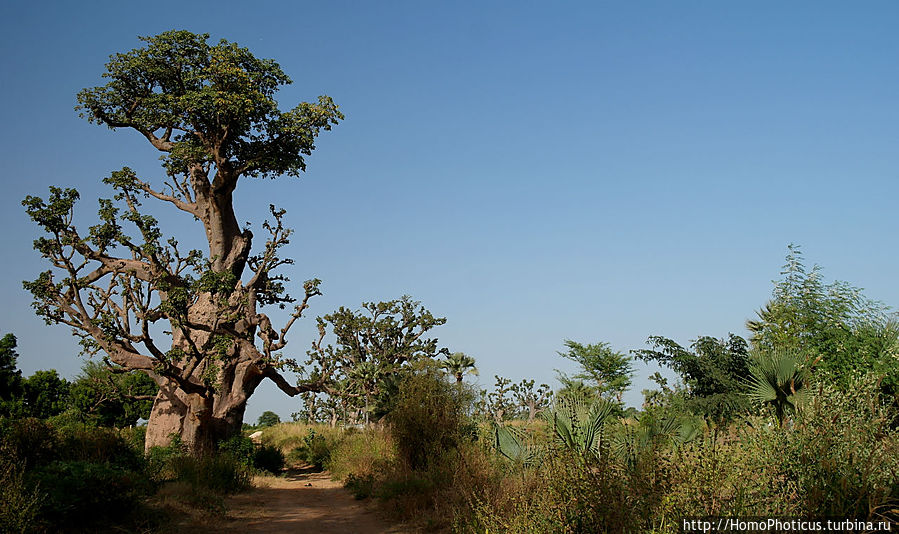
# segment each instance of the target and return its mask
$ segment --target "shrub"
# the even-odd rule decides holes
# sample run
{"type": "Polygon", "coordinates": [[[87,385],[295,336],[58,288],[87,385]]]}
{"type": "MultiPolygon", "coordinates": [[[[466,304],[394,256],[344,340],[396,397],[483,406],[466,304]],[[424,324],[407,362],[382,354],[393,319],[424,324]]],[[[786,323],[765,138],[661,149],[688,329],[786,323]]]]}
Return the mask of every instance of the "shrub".
{"type": "Polygon", "coordinates": [[[384,507],[396,517],[415,522],[425,529],[438,529],[450,526],[457,515],[467,515],[466,489],[484,483],[486,478],[479,469],[486,454],[483,449],[472,442],[473,428],[467,419],[470,396],[467,391],[447,382],[441,372],[434,367],[424,366],[402,380],[388,419],[387,433],[371,429],[355,434],[349,434],[332,450],[329,468],[335,476],[344,478],[346,486],[360,499],[370,495],[379,499],[384,507]]]}
{"type": "Polygon", "coordinates": [[[388,464],[396,459],[396,451],[390,438],[385,432],[373,429],[368,429],[361,432],[349,433],[337,444],[331,452],[327,466],[333,477],[342,480],[347,480],[351,477],[362,478],[370,477],[384,469],[388,464]]]}
{"type": "Polygon", "coordinates": [[[329,463],[332,453],[332,449],[336,447],[339,442],[339,437],[333,433],[327,434],[316,432],[316,430],[310,427],[302,440],[302,444],[293,449],[289,456],[291,460],[305,462],[312,465],[317,469],[323,469],[325,465],[329,463]]]}
{"type": "Polygon", "coordinates": [[[0,532],[29,532],[37,529],[39,521],[39,513],[45,496],[37,489],[26,484],[24,478],[24,468],[19,460],[10,448],[0,445],[0,532]]]}
{"type": "Polygon", "coordinates": [[[470,435],[468,422],[466,416],[471,400],[470,394],[465,390],[447,382],[441,371],[432,365],[425,365],[421,369],[406,376],[400,384],[394,407],[388,416],[389,426],[399,456],[413,470],[424,470],[438,457],[457,448],[461,443],[468,440],[470,435]]]}
{"type": "Polygon", "coordinates": [[[515,533],[560,532],[570,533],[587,532],[626,532],[637,531],[638,512],[631,509],[633,503],[629,502],[621,468],[607,462],[589,468],[577,453],[567,449],[555,449],[548,453],[539,467],[519,471],[517,475],[488,480],[470,496],[474,510],[466,525],[457,525],[456,530],[470,532],[504,532],[515,533]]]}
{"type": "Polygon", "coordinates": [[[257,469],[277,474],[281,472],[285,464],[285,458],[281,450],[275,447],[266,445],[261,445],[256,450],[253,459],[253,466],[257,469]]]}
{"type": "Polygon", "coordinates": [[[43,503],[41,514],[51,524],[63,526],[67,528],[87,526],[110,520],[119,520],[129,515],[138,503],[139,497],[145,493],[141,474],[108,464],[77,460],[75,461],[56,461],[37,467],[28,474],[31,483],[46,493],[46,499],[43,503]]]}
{"type": "Polygon", "coordinates": [[[251,473],[247,466],[227,454],[194,456],[190,455],[177,455],[170,458],[168,463],[175,480],[184,482],[194,487],[208,489],[218,493],[227,494],[236,493],[248,489],[251,485],[251,473]]]}
{"type": "Polygon", "coordinates": [[[375,477],[372,473],[359,475],[352,473],[345,478],[344,487],[348,488],[357,500],[368,498],[372,495],[375,482],[375,477]]]}
{"type": "Polygon", "coordinates": [[[876,380],[859,380],[846,389],[819,384],[814,398],[805,409],[798,412],[792,422],[781,429],[762,426],[752,436],[752,445],[761,459],[776,468],[784,481],[794,488],[803,513],[816,516],[852,517],[876,519],[887,516],[895,520],[899,503],[899,432],[891,429],[896,417],[892,407],[881,403],[876,380]]]}
{"type": "Polygon", "coordinates": [[[254,462],[254,457],[256,450],[256,445],[251,439],[239,434],[219,443],[218,448],[221,453],[229,454],[233,458],[245,466],[252,466],[254,462]]]}
{"type": "Polygon", "coordinates": [[[146,458],[146,472],[151,479],[158,482],[175,479],[175,474],[171,465],[173,458],[188,454],[188,449],[183,443],[179,435],[172,434],[168,445],[152,447],[147,453],[146,458]]]}
{"type": "Polygon", "coordinates": [[[155,497],[164,508],[177,510],[188,515],[197,515],[201,521],[203,517],[210,514],[217,517],[224,517],[227,511],[223,496],[207,488],[198,487],[182,481],[175,481],[164,484],[155,497]]]}
{"type": "Polygon", "coordinates": [[[77,424],[58,427],[59,450],[58,459],[66,461],[79,461],[108,464],[132,471],[141,472],[145,471],[145,459],[142,445],[138,446],[134,439],[130,439],[125,431],[110,428],[90,426],[85,424],[77,424]]]}
{"type": "Polygon", "coordinates": [[[315,433],[324,436],[328,439],[338,439],[342,432],[340,429],[327,427],[323,425],[313,425],[292,422],[290,423],[283,423],[267,427],[261,429],[262,433],[260,441],[265,444],[274,446],[284,451],[290,451],[304,444],[304,438],[308,435],[310,430],[314,430],[315,433]]]}
{"type": "Polygon", "coordinates": [[[33,466],[49,462],[58,456],[60,449],[60,441],[56,431],[49,423],[36,418],[25,418],[21,419],[0,419],[0,436],[11,454],[27,469],[33,466]]]}

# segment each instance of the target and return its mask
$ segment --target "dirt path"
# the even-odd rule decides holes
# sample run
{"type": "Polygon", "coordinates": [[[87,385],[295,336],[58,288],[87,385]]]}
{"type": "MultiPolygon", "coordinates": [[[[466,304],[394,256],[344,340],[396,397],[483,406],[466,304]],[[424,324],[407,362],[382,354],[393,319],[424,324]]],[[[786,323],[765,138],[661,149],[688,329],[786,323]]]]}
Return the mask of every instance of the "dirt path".
{"type": "Polygon", "coordinates": [[[412,531],[387,523],[363,502],[357,500],[338,482],[332,481],[328,472],[316,473],[305,470],[293,470],[281,477],[265,477],[256,481],[257,487],[246,493],[230,497],[227,502],[229,516],[222,532],[243,533],[302,533],[345,534],[407,533],[412,531]]]}

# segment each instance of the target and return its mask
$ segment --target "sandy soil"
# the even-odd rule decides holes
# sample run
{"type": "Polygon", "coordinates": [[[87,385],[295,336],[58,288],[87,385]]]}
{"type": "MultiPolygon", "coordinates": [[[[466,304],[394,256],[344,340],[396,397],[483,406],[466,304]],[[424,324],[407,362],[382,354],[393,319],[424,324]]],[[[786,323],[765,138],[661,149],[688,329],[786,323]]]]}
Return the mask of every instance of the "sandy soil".
{"type": "Polygon", "coordinates": [[[227,498],[228,520],[222,525],[224,533],[282,533],[369,534],[381,533],[402,534],[412,531],[388,523],[370,508],[370,503],[356,500],[339,482],[332,481],[328,472],[317,473],[295,468],[282,477],[266,477],[255,480],[257,487],[248,492],[227,498]]]}

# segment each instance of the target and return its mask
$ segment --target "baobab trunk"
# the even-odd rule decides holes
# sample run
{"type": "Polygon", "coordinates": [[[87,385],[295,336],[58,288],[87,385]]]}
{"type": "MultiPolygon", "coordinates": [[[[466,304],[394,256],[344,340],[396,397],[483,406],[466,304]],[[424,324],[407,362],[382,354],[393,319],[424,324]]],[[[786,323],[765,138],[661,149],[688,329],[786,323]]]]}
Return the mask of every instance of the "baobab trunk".
{"type": "Polygon", "coordinates": [[[210,450],[219,442],[240,433],[247,401],[263,378],[255,363],[255,354],[244,354],[241,349],[247,350],[247,344],[239,341],[252,336],[254,330],[239,326],[230,327],[231,336],[219,336],[218,344],[209,332],[221,331],[221,316],[228,316],[229,306],[216,305],[214,298],[200,298],[187,314],[188,321],[193,325],[206,325],[206,327],[189,331],[176,331],[173,337],[173,346],[184,347],[184,353],[189,354],[189,347],[207,347],[208,351],[216,352],[215,358],[208,356],[196,363],[186,356],[180,367],[191,371],[186,383],[200,385],[195,392],[188,392],[175,381],[168,379],[159,380],[160,389],[155,399],[148,422],[145,447],[148,452],[151,447],[169,445],[173,435],[178,435],[183,443],[192,451],[210,450]]]}
{"type": "Polygon", "coordinates": [[[240,401],[216,398],[208,399],[198,394],[188,394],[170,385],[161,387],[154,402],[147,426],[145,448],[148,452],[152,447],[169,445],[173,435],[178,435],[183,443],[192,451],[210,450],[218,442],[238,434],[241,429],[247,400],[240,401]]]}

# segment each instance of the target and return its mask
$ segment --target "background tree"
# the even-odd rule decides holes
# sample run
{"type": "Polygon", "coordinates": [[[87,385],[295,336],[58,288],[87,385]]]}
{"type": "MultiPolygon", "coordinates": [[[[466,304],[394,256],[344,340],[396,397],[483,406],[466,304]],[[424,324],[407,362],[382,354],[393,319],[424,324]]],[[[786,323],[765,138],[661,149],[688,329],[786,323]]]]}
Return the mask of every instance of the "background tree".
{"type": "Polygon", "coordinates": [[[15,415],[21,411],[22,378],[17,365],[18,354],[15,350],[17,346],[17,340],[14,334],[8,333],[0,339],[0,416],[6,416],[15,415]]]}
{"type": "Polygon", "coordinates": [[[531,380],[523,379],[520,383],[513,385],[511,389],[513,397],[518,405],[524,410],[527,415],[528,422],[532,422],[539,413],[549,406],[553,395],[552,389],[546,384],[541,384],[535,388],[535,381],[531,380]]]}
{"type": "Polygon", "coordinates": [[[39,370],[23,381],[22,386],[22,396],[25,412],[28,416],[45,419],[60,414],[70,406],[69,383],[58,375],[56,370],[39,370]]]}
{"type": "Polygon", "coordinates": [[[446,319],[437,317],[407,295],[399,299],[379,303],[367,302],[357,311],[342,307],[335,312],[318,318],[319,339],[313,345],[307,364],[311,369],[309,381],[319,384],[327,394],[340,398],[367,421],[370,415],[383,416],[389,409],[390,393],[396,390],[397,379],[408,370],[410,364],[446,353],[446,349],[438,349],[438,339],[425,337],[430,330],[445,323],[446,319]],[[335,338],[333,343],[323,344],[330,330],[335,338]]]}
{"type": "Polygon", "coordinates": [[[566,352],[558,352],[562,357],[573,361],[581,367],[581,372],[575,375],[574,379],[586,381],[595,387],[598,394],[601,398],[608,400],[614,400],[620,405],[622,395],[631,386],[631,378],[634,372],[630,356],[612,350],[608,344],[602,342],[584,345],[571,340],[565,340],[566,352]]]}
{"type": "Polygon", "coordinates": [[[748,409],[747,386],[750,375],[748,345],[745,339],[730,333],[726,339],[718,339],[707,336],[700,337],[690,345],[691,351],[670,339],[659,336],[651,336],[647,341],[653,348],[634,351],[635,356],[644,361],[651,361],[670,368],[680,375],[685,387],[685,407],[693,413],[719,422],[723,422],[748,409]]]}
{"type": "Polygon", "coordinates": [[[93,361],[86,361],[81,372],[71,384],[69,390],[71,404],[81,419],[101,426],[118,427],[134,426],[141,419],[148,419],[159,387],[147,374],[93,361]]]}
{"type": "Polygon", "coordinates": [[[461,352],[455,352],[446,356],[445,360],[441,362],[440,367],[453,376],[457,383],[461,384],[463,379],[464,375],[469,374],[478,376],[479,372],[475,364],[475,359],[461,352]]]}
{"type": "Polygon", "coordinates": [[[556,397],[561,396],[569,396],[589,399],[594,400],[599,397],[595,388],[587,384],[584,380],[576,378],[570,377],[556,369],[558,379],[562,385],[557,392],[556,397]]]}
{"type": "Polygon", "coordinates": [[[292,232],[282,226],[283,211],[271,208],[273,220],[261,226],[269,238],[255,255],[251,253],[254,234],[239,225],[232,198],[241,179],[300,175],[318,134],[344,118],[329,97],[320,97],[316,103],[303,103],[288,111],[281,111],[273,95],[290,80],[273,60],[255,58],[248,50],[223,40],[210,46],[207,36],[172,30],[154,37],[143,37],[144,47],[112,56],[106,67],[107,84],[78,93],[79,110],[92,123],[138,132],[161,156],[165,178],[155,184],[125,167],[103,180],[115,190],[115,198],[99,200],[99,223],[83,232],[73,225],[74,206],[80,195],[73,189],[52,188],[46,201],[29,195],[23,203],[28,214],[46,233],[34,246],[52,267],[24,286],[34,295],[34,310],[48,322],[72,326],[87,353],[104,352],[118,367],[146,372],[160,387],[148,424],[145,446],[165,445],[173,432],[195,450],[240,431],[247,400],[266,377],[291,396],[318,386],[314,384],[291,385],[279,372],[288,331],[319,291],[319,280],[306,281],[304,294],[284,327],[278,332],[260,306],[294,304],[276,268],[292,262],[279,254],[292,232]],[[177,240],[164,238],[154,217],[140,210],[146,198],[158,200],[197,220],[204,228],[209,253],[179,250],[177,240]],[[166,348],[157,333],[171,331],[171,342],[166,348]]]}
{"type": "Polygon", "coordinates": [[[281,422],[280,417],[275,412],[269,411],[264,411],[259,417],[257,421],[257,426],[262,427],[267,427],[276,425],[281,422]]]}
{"type": "Polygon", "coordinates": [[[488,413],[493,419],[496,424],[501,424],[504,420],[514,417],[516,405],[511,397],[512,387],[512,383],[510,379],[495,375],[495,386],[493,391],[486,395],[486,408],[488,413]]]}
{"type": "Polygon", "coordinates": [[[899,403],[899,322],[896,315],[881,303],[866,298],[860,289],[843,282],[824,283],[820,267],[816,265],[809,269],[805,268],[800,247],[790,244],[781,279],[775,282],[772,298],[757,314],[757,319],[746,322],[753,346],[762,351],[769,352],[780,350],[797,352],[810,361],[815,361],[816,369],[827,379],[845,387],[852,383],[857,374],[875,373],[881,381],[883,392],[899,403]]]}

